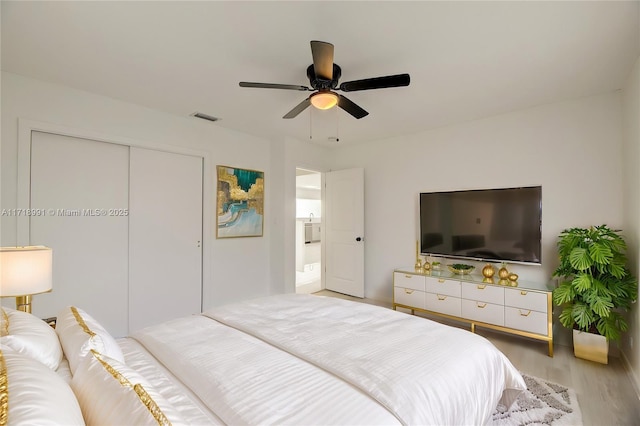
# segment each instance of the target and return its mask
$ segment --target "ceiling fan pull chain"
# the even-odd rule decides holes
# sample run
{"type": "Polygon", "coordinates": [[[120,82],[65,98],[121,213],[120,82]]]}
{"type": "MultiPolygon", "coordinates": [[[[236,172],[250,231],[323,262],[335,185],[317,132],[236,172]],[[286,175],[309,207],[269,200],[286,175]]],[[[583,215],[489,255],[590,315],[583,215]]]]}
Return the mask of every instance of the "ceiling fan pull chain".
{"type": "Polygon", "coordinates": [[[309,119],[309,128],[310,140],[312,140],[312,120],[313,110],[310,110],[309,119]]]}
{"type": "Polygon", "coordinates": [[[336,112],[336,142],[339,142],[339,110],[338,108],[334,108],[336,112]]]}

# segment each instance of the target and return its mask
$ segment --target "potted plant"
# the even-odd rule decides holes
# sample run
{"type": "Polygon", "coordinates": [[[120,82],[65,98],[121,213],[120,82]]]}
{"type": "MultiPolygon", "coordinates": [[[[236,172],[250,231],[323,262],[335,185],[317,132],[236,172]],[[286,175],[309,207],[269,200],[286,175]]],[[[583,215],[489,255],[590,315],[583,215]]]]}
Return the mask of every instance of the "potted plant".
{"type": "Polygon", "coordinates": [[[562,325],[573,330],[574,340],[574,352],[577,357],[607,363],[609,341],[619,341],[621,334],[629,328],[621,312],[628,310],[637,297],[637,280],[626,266],[626,244],[619,230],[613,230],[604,225],[587,228],[576,228],[566,229],[559,235],[558,248],[560,263],[553,276],[562,279],[559,285],[553,292],[553,302],[563,307],[559,319],[562,325]]]}

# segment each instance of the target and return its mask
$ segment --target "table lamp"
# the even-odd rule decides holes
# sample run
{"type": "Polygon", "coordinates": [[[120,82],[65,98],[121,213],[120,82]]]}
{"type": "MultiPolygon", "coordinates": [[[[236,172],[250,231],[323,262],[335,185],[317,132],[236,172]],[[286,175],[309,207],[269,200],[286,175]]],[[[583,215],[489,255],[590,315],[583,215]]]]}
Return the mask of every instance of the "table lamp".
{"type": "Polygon", "coordinates": [[[51,291],[52,287],[52,249],[44,246],[27,246],[23,247],[0,247],[0,297],[16,297],[16,309],[26,312],[31,314],[31,301],[32,295],[51,291]]]}

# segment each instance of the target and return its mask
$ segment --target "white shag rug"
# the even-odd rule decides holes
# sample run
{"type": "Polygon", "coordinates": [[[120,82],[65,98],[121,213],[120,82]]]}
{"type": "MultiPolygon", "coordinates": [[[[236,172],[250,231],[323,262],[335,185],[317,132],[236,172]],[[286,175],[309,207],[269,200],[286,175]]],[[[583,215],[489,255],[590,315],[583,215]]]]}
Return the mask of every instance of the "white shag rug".
{"type": "Polygon", "coordinates": [[[527,386],[527,391],[522,393],[508,411],[502,411],[498,409],[493,413],[490,425],[495,426],[545,425],[564,426],[582,426],[582,416],[575,391],[565,386],[525,374],[522,374],[527,386]]]}

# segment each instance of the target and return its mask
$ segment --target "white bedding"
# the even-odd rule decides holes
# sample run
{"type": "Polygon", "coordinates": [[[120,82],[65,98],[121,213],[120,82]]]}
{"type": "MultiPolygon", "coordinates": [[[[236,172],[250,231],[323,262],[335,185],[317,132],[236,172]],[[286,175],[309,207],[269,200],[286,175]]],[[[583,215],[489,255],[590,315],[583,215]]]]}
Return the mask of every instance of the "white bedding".
{"type": "MultiPolygon", "coordinates": [[[[174,320],[142,330],[131,337],[138,342],[184,386],[200,408],[227,424],[239,425],[382,424],[481,424],[487,422],[499,401],[508,406],[526,386],[521,376],[504,355],[485,339],[469,332],[390,310],[359,303],[307,295],[285,295],[265,298],[213,309],[203,314],[174,320]]],[[[129,354],[139,351],[124,349],[134,344],[121,342],[128,363],[137,357],[129,354]]],[[[202,424],[203,417],[185,415],[194,424],[202,424]]]]}
{"type": "Polygon", "coordinates": [[[337,379],[330,374],[255,338],[203,316],[196,315],[171,321],[142,330],[132,336],[198,396],[202,402],[226,424],[235,425],[263,425],[351,424],[355,425],[398,424],[394,416],[366,395],[345,382],[337,379]]]}
{"type": "Polygon", "coordinates": [[[504,355],[487,340],[472,333],[394,311],[365,304],[315,296],[286,295],[277,297],[270,297],[210,310],[205,315],[263,340],[340,377],[370,395],[391,412],[403,423],[413,425],[476,424],[486,422],[499,402],[509,406],[526,386],[521,376],[504,355]]]}
{"type": "Polygon", "coordinates": [[[153,387],[160,394],[177,410],[184,419],[189,419],[189,423],[193,425],[224,425],[224,423],[201,402],[197,396],[181,383],[173,374],[168,371],[147,351],[137,342],[130,338],[122,338],[117,341],[124,355],[127,366],[133,369],[142,375],[153,387]]]}

